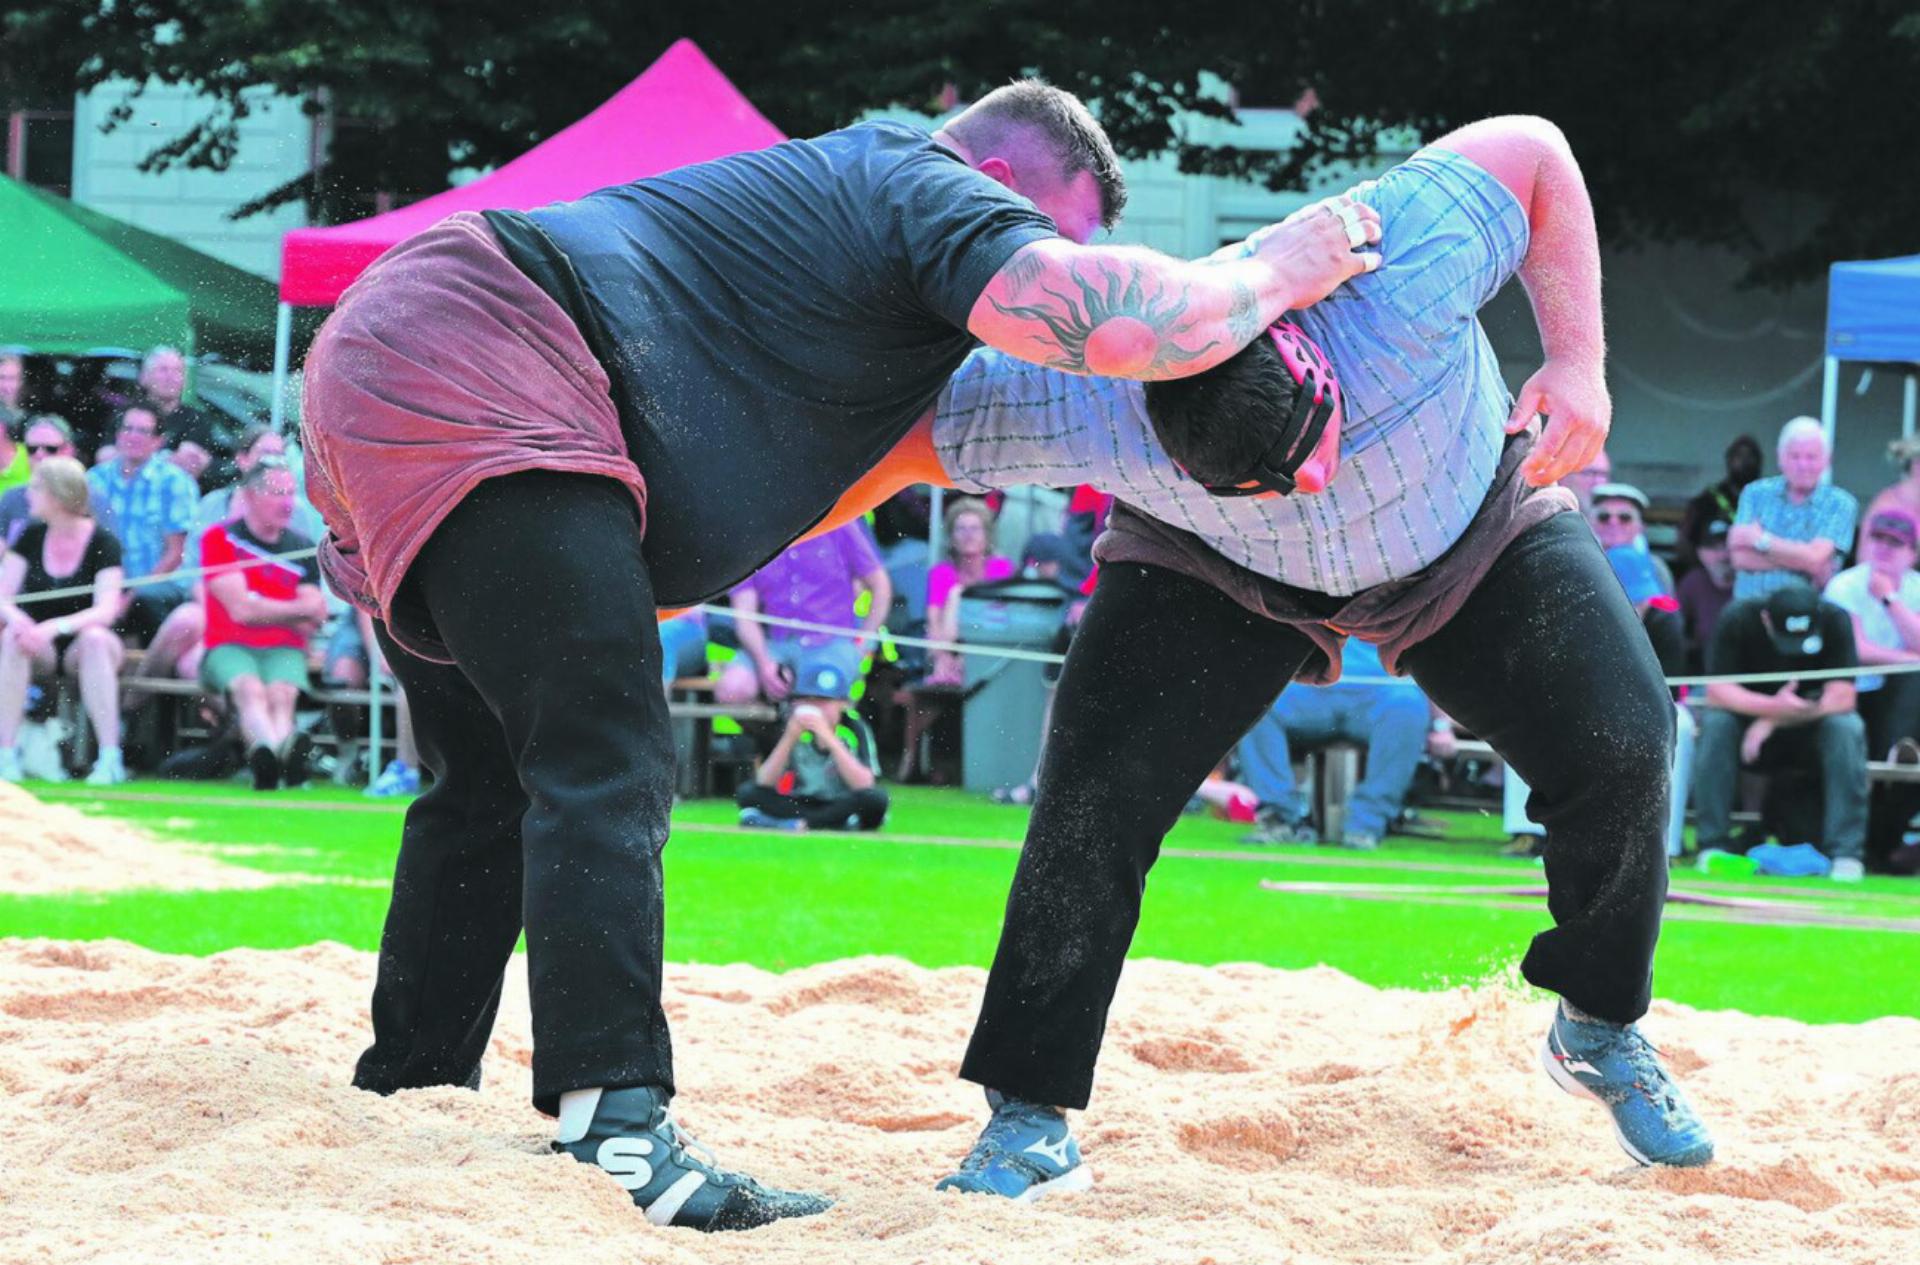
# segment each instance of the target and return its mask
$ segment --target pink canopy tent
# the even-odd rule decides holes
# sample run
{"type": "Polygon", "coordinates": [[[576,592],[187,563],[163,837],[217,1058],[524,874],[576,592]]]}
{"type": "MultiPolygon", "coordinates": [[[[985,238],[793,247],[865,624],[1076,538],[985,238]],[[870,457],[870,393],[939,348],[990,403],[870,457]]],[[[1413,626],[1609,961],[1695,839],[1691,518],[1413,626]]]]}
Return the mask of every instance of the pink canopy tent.
{"type": "Polygon", "coordinates": [[[455,212],[499,208],[526,209],[564,200],[688,164],[774,144],[784,139],[691,40],[682,39],[602,106],[519,157],[479,179],[396,210],[338,226],[291,230],[283,238],[274,422],[277,427],[291,338],[292,306],[330,306],[373,260],[388,248],[455,212]]]}

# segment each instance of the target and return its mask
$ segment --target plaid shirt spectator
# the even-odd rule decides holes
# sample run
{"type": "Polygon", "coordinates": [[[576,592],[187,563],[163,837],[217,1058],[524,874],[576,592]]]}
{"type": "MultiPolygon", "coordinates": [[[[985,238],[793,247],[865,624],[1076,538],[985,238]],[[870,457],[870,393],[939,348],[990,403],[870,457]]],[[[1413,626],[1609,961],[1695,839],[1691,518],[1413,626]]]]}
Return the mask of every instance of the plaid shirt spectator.
{"type": "Polygon", "coordinates": [[[167,535],[188,533],[194,527],[200,499],[198,488],[190,476],[168,460],[153,457],[130,476],[123,476],[117,462],[94,467],[88,474],[89,483],[109,507],[122,545],[125,576],[130,579],[153,575],[165,551],[167,535]]]}
{"type": "MultiPolygon", "coordinates": [[[[1789,499],[1784,475],[1755,480],[1741,491],[1735,523],[1757,523],[1771,535],[1793,541],[1827,540],[1833,544],[1837,555],[1845,553],[1853,541],[1859,503],[1851,493],[1829,483],[1818,485],[1804,502],[1794,503],[1789,499]]],[[[1806,576],[1786,568],[1766,571],[1739,571],[1735,578],[1733,599],[1763,598],[1792,584],[1811,585],[1806,576]]]]}

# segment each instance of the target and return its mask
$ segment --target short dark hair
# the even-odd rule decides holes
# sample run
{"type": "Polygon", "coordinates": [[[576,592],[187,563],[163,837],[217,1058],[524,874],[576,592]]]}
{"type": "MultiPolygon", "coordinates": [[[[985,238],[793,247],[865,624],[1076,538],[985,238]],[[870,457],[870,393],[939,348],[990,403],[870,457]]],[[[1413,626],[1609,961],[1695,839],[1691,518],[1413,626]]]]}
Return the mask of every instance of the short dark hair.
{"type": "Polygon", "coordinates": [[[1127,201],[1126,183],[1113,145],[1098,121],[1077,97],[1038,78],[1018,79],[985,95],[945,127],[976,154],[1001,147],[1015,130],[1027,131],[1044,139],[1060,163],[1063,176],[1070,178],[1085,170],[1093,174],[1100,194],[1102,226],[1110,229],[1119,219],[1127,201]]]}
{"type": "Polygon", "coordinates": [[[250,453],[263,438],[280,434],[278,430],[268,423],[255,423],[250,425],[244,433],[236,451],[240,453],[250,453]]]}
{"type": "Polygon", "coordinates": [[[1229,484],[1241,479],[1289,430],[1299,387],[1270,338],[1261,336],[1227,360],[1209,370],[1186,377],[1145,383],[1144,395],[1148,415],[1163,448],[1191,477],[1209,484],[1229,484]]]}
{"type": "Polygon", "coordinates": [[[158,431],[160,415],[158,411],[152,404],[137,400],[116,411],[113,416],[113,426],[116,433],[123,427],[128,416],[136,412],[146,414],[154,419],[156,431],[158,431]]]}
{"type": "Polygon", "coordinates": [[[291,465],[282,457],[267,457],[261,459],[249,468],[241,478],[239,486],[243,489],[253,489],[263,485],[268,477],[274,472],[285,472],[291,474],[291,465]]]}

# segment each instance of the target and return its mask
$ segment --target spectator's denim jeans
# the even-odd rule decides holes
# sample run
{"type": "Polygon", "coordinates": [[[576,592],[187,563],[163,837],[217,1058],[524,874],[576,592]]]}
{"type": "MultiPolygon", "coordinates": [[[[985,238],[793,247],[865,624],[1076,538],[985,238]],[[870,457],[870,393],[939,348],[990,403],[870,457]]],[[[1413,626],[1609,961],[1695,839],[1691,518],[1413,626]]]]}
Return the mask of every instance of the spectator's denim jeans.
{"type": "MultiPolygon", "coordinates": [[[[1106,566],[1067,659],[1046,739],[1036,800],[980,1016],[961,1074],[1013,1096],[1075,1109],[1087,1104],[1109,1005],[1140,913],[1147,874],[1194,788],[1269,707],[1312,650],[1304,633],[1251,613],[1208,584],[1166,569],[1124,562],[1106,566]]],[[[1647,636],[1586,523],[1571,513],[1555,516],[1512,542],[1453,619],[1401,659],[1428,697],[1494,748],[1533,785],[1532,808],[1548,828],[1544,857],[1553,926],[1535,936],[1521,964],[1525,978],[1599,1017],[1628,1023],[1646,1012],[1667,879],[1664,845],[1675,713],[1647,636]]]]}
{"type": "Polygon", "coordinates": [[[662,683],[669,685],[681,676],[705,676],[707,672],[706,661],[707,631],[705,621],[697,614],[690,614],[663,621],[658,625],[662,644],[662,683]]]}
{"type": "Polygon", "coordinates": [[[1411,685],[1336,684],[1324,687],[1299,686],[1285,690],[1239,745],[1243,779],[1264,805],[1272,805],[1291,820],[1303,820],[1310,814],[1306,793],[1295,785],[1289,741],[1308,745],[1340,740],[1367,745],[1366,773],[1347,802],[1346,830],[1383,838],[1399,811],[1424,750],[1430,712],[1425,697],[1411,685]]]}
{"type": "MultiPolygon", "coordinates": [[[[1823,792],[1823,838],[1818,841],[1783,839],[1784,843],[1815,842],[1832,858],[1862,858],[1868,821],[1867,747],[1865,726],[1858,713],[1827,716],[1812,724],[1776,731],[1761,748],[1757,769],[1816,766],[1820,769],[1823,792]]],[[[1694,780],[1697,843],[1702,849],[1727,847],[1731,834],[1731,818],[1740,770],[1740,744],[1751,718],[1712,707],[1703,711],[1694,780]]]]}
{"type": "Polygon", "coordinates": [[[524,926],[532,1013],[534,1103],[551,1114],[561,1093],[580,1088],[673,1084],[668,1026],[661,1004],[663,897],[660,852],[667,838],[675,768],[653,594],[631,491],[610,478],[533,470],[489,479],[468,495],[433,533],[404,578],[409,609],[424,612],[456,664],[432,664],[399,650],[383,626],[376,631],[410,704],[422,760],[436,783],[408,809],[382,941],[372,1006],[374,1041],[356,1066],[354,1085],[378,1092],[434,1085],[476,1084],[510,957],[524,926]]]}

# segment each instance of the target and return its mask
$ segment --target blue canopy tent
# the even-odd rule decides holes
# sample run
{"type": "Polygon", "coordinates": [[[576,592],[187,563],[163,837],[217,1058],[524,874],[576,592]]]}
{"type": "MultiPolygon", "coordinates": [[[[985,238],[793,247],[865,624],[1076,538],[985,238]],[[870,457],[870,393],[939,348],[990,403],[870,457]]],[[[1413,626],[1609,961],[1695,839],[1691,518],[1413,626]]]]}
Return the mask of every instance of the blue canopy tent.
{"type": "Polygon", "coordinates": [[[1822,420],[1831,446],[1835,430],[1839,369],[1842,360],[1896,365],[1904,374],[1902,435],[1915,434],[1917,397],[1920,393],[1920,273],[1920,255],[1881,260],[1838,262],[1830,266],[1825,372],[1822,399],[1822,420]]]}

